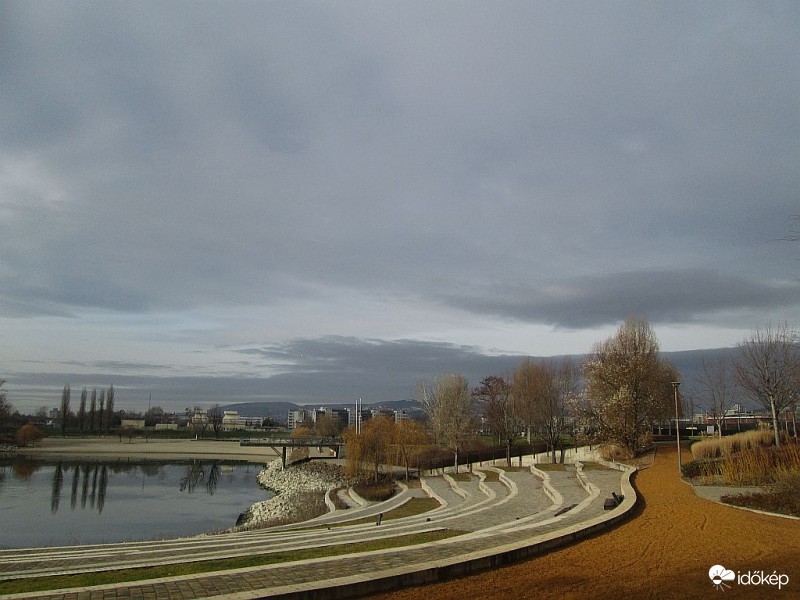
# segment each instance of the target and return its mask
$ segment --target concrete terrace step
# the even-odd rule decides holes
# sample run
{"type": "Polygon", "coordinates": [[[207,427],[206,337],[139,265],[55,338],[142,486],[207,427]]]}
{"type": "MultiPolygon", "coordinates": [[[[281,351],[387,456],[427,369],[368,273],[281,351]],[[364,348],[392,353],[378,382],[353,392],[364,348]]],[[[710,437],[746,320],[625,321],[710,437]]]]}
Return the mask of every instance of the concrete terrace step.
{"type": "MultiPolygon", "coordinates": [[[[304,546],[315,538],[317,547],[328,540],[357,540],[443,526],[453,527],[460,520],[473,520],[476,528],[469,534],[433,543],[342,557],[236,570],[212,574],[99,587],[81,591],[81,598],[100,598],[107,592],[118,598],[196,598],[222,594],[241,600],[282,595],[345,584],[352,594],[367,590],[380,591],[381,579],[402,577],[402,581],[412,582],[438,568],[457,569],[459,564],[484,564],[485,557],[508,554],[516,556],[580,535],[581,530],[593,531],[607,520],[619,518],[633,505],[635,496],[630,485],[622,507],[604,513],[601,500],[613,491],[622,492],[628,477],[617,472],[585,471],[582,486],[575,473],[548,472],[560,502],[544,497],[543,481],[530,472],[505,473],[508,484],[470,482],[456,482],[456,486],[469,495],[463,499],[448,482],[454,504],[426,514],[387,522],[380,527],[344,526],[329,534],[326,529],[288,532],[248,532],[247,539],[269,545],[280,544],[304,546]],[[556,507],[568,502],[576,501],[582,507],[555,517],[556,507]],[[532,513],[524,519],[515,519],[515,513],[526,507],[532,513]],[[504,515],[505,524],[498,524],[496,514],[504,515]]],[[[18,595],[13,598],[78,598],[78,590],[60,592],[18,595]]],[[[231,542],[213,551],[232,551],[236,546],[231,542]]],[[[442,481],[437,481],[431,486],[447,493],[442,481]]],[[[203,536],[207,544],[217,536],[203,536]]],[[[73,557],[79,564],[83,555],[79,553],[73,557]]],[[[0,552],[0,563],[4,563],[5,552],[0,552]]],[[[191,546],[185,546],[185,550],[192,555],[191,546]]],[[[250,552],[259,545],[249,545],[250,552]]]]}

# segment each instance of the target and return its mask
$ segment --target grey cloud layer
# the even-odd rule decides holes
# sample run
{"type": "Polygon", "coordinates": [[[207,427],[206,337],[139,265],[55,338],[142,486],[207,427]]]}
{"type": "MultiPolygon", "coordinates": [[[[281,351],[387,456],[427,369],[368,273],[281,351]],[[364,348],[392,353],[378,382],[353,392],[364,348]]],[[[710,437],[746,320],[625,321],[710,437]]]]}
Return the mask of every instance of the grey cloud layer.
{"type": "Polygon", "coordinates": [[[366,3],[7,3],[1,7],[0,70],[0,305],[7,316],[67,315],[98,308],[124,312],[177,311],[199,306],[264,305],[351,290],[368,294],[407,293],[482,313],[573,328],[612,322],[633,313],[672,322],[712,317],[717,310],[781,308],[795,302],[795,287],[774,282],[793,278],[795,248],[765,244],[786,233],[800,187],[797,99],[800,95],[798,12],[794,3],[699,5],[688,3],[613,6],[590,3],[405,3],[391,6],[366,3]]]}

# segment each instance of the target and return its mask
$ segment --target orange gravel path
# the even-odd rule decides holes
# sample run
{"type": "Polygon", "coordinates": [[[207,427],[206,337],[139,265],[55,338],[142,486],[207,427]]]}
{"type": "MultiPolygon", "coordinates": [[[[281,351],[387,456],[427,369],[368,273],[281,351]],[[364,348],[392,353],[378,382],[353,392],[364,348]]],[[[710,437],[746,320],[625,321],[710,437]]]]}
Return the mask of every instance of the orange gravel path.
{"type": "Polygon", "coordinates": [[[677,456],[674,447],[659,447],[653,466],[637,473],[632,479],[640,498],[631,518],[614,529],[574,545],[522,563],[454,581],[375,596],[392,600],[466,600],[474,598],[522,599],[533,598],[552,599],[699,598],[800,598],[800,521],[758,514],[724,506],[696,496],[691,487],[680,480],[677,471],[677,456]],[[788,575],[790,583],[780,589],[772,585],[744,586],[734,581],[724,592],[715,588],[708,576],[709,568],[718,564],[739,573],[758,571],[788,575]]]}

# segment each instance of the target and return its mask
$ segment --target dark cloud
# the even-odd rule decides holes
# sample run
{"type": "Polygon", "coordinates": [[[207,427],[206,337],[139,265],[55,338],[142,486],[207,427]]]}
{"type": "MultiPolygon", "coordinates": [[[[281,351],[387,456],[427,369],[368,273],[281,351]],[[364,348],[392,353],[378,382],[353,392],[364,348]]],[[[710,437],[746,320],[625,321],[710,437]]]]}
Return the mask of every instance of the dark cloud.
{"type": "Polygon", "coordinates": [[[646,271],[590,276],[545,284],[540,287],[527,289],[516,287],[509,290],[483,289],[484,296],[462,296],[445,298],[448,303],[465,309],[524,321],[544,323],[563,328],[588,328],[617,323],[632,315],[637,315],[656,323],[687,323],[712,318],[714,314],[729,311],[747,311],[756,312],[766,308],[795,306],[800,298],[800,285],[795,281],[780,284],[753,281],[704,269],[675,271],[646,271]]]}

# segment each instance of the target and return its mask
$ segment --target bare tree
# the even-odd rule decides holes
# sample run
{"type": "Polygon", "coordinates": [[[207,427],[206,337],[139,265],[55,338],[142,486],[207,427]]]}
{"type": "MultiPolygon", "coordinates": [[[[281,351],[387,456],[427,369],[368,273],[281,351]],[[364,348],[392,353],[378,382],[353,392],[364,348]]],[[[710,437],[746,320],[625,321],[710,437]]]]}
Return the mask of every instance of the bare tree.
{"type": "Polygon", "coordinates": [[[698,376],[696,387],[709,414],[717,426],[718,436],[722,438],[726,413],[732,405],[734,398],[734,382],[733,377],[734,373],[729,362],[723,356],[714,361],[703,360],[702,373],[698,376]]]}
{"type": "Polygon", "coordinates": [[[654,333],[646,321],[629,317],[618,330],[616,335],[596,345],[583,367],[586,383],[585,401],[579,405],[581,419],[594,429],[599,439],[618,444],[634,456],[650,445],[652,424],[658,416],[659,408],[666,405],[673,391],[669,381],[678,374],[670,364],[659,357],[659,346],[654,333]]]}
{"type": "Polygon", "coordinates": [[[195,406],[193,410],[193,416],[189,422],[188,427],[195,433],[196,437],[202,438],[209,424],[209,421],[207,413],[199,407],[195,406]]]}
{"type": "Polygon", "coordinates": [[[540,386],[540,370],[534,361],[530,358],[524,358],[517,366],[513,374],[512,387],[512,396],[516,414],[522,422],[525,428],[528,444],[532,441],[532,434],[536,418],[536,404],[540,386]]]}
{"type": "Polygon", "coordinates": [[[325,414],[318,417],[314,427],[314,429],[318,435],[325,437],[336,437],[341,431],[339,422],[333,418],[330,414],[325,414]]]}
{"type": "Polygon", "coordinates": [[[78,423],[78,427],[80,432],[82,433],[84,429],[86,420],[86,406],[88,393],[85,387],[82,389],[78,415],[77,414],[78,423]]]}
{"type": "Polygon", "coordinates": [[[106,432],[109,433],[113,424],[114,417],[113,413],[115,392],[113,384],[108,388],[107,396],[106,415],[106,422],[105,424],[106,432]]]}
{"type": "Polygon", "coordinates": [[[437,439],[443,440],[454,453],[454,459],[455,471],[458,472],[458,455],[464,444],[475,432],[474,398],[469,391],[467,378],[459,374],[446,373],[437,376],[432,385],[423,384],[418,388],[421,396],[420,401],[431,421],[431,426],[437,439]]]}
{"type": "Polygon", "coordinates": [[[7,380],[0,378],[0,430],[2,430],[7,424],[10,419],[13,407],[6,399],[6,392],[1,389],[7,380]]]}
{"type": "MultiPolygon", "coordinates": [[[[660,381],[655,384],[652,411],[652,427],[659,426],[665,421],[668,423],[670,434],[672,433],[672,421],[676,419],[675,408],[675,394],[672,382],[681,381],[681,376],[673,364],[665,360],[660,360],[660,368],[657,374],[660,381]]],[[[685,408],[689,408],[689,415],[693,414],[693,408],[689,407],[687,402],[693,402],[690,395],[684,394],[679,391],[678,398],[678,417],[684,417],[685,408]]],[[[679,428],[677,420],[674,427],[679,428]]]]}
{"type": "Polygon", "coordinates": [[[405,419],[395,424],[394,436],[394,444],[399,458],[405,468],[405,477],[407,482],[409,478],[411,460],[419,448],[424,445],[429,443],[429,437],[423,423],[417,420],[411,419],[405,419]]]}
{"type": "Polygon", "coordinates": [[[363,461],[371,466],[374,476],[375,483],[379,483],[380,467],[381,465],[388,462],[391,445],[394,437],[394,422],[387,417],[381,416],[369,420],[365,423],[360,434],[361,439],[361,456],[363,461]]]}
{"type": "MultiPolygon", "coordinates": [[[[577,384],[579,377],[577,369],[570,360],[565,359],[559,362],[547,362],[542,365],[540,394],[535,405],[534,429],[538,436],[547,444],[552,456],[552,461],[556,463],[556,452],[558,448],[563,450],[562,437],[569,429],[569,410],[570,402],[577,396],[577,384]]],[[[564,456],[562,451],[561,459],[563,463],[564,456]]]]}
{"type": "Polygon", "coordinates": [[[512,386],[508,377],[489,376],[483,379],[478,387],[474,389],[472,393],[477,403],[483,405],[483,413],[493,434],[498,436],[499,441],[506,446],[507,465],[511,466],[511,448],[514,443],[525,430],[525,423],[518,414],[512,393],[512,386]]]}
{"type": "Polygon", "coordinates": [[[440,436],[440,432],[436,430],[438,424],[435,420],[436,408],[436,398],[433,392],[432,386],[428,380],[420,380],[417,384],[413,397],[419,404],[428,421],[433,438],[434,444],[438,443],[440,436]]]}
{"type": "Polygon", "coordinates": [[[101,389],[98,398],[99,409],[98,410],[98,428],[101,434],[105,421],[104,422],[105,413],[105,389],[101,389]]]}
{"type": "Polygon", "coordinates": [[[218,438],[222,429],[224,413],[219,404],[215,404],[207,413],[208,423],[211,427],[215,437],[215,439],[218,438]]]}
{"type": "Polygon", "coordinates": [[[738,346],[739,354],[735,367],[736,382],[748,397],[755,401],[771,413],[776,445],[780,445],[780,433],[778,423],[780,413],[795,402],[800,372],[800,353],[798,349],[796,335],[784,325],[777,328],[767,326],[764,330],[758,329],[738,346]]]}
{"type": "Polygon", "coordinates": [[[91,401],[90,406],[89,419],[90,431],[93,433],[95,429],[96,421],[97,399],[97,391],[94,387],[91,394],[91,401]]]}
{"type": "Polygon", "coordinates": [[[66,384],[62,391],[60,410],[61,423],[62,437],[65,433],[70,411],[70,398],[71,394],[70,385],[66,384]]]}

